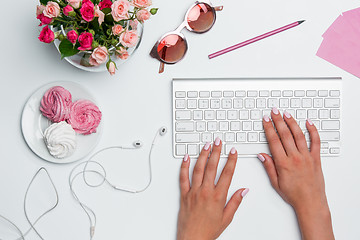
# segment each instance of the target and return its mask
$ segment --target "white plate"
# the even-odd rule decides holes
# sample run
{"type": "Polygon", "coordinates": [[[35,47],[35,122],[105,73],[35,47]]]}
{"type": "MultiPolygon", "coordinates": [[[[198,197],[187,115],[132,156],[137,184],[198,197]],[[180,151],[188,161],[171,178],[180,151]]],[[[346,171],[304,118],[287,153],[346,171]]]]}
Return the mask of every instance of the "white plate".
{"type": "Polygon", "coordinates": [[[25,105],[22,113],[21,126],[23,135],[26,142],[32,151],[41,158],[49,162],[62,164],[65,163],[71,163],[84,158],[96,147],[100,139],[102,131],[102,122],[97,129],[97,132],[90,135],[86,135],[77,134],[77,147],[73,155],[63,159],[57,159],[50,155],[43,139],[43,132],[53,123],[43,116],[40,111],[40,103],[46,91],[52,87],[57,86],[61,86],[68,90],[71,93],[73,102],[80,99],[86,99],[96,103],[96,101],[92,94],[91,94],[79,84],[71,82],[54,82],[43,86],[41,88],[34,92],[25,105]]]}

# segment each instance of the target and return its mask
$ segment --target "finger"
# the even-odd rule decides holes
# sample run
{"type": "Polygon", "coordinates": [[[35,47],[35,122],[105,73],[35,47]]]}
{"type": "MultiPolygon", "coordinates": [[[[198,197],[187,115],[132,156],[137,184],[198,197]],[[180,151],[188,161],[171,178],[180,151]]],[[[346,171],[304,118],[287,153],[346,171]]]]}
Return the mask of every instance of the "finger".
{"type": "Polygon", "coordinates": [[[295,143],[298,149],[301,153],[309,152],[306,141],[305,136],[302,131],[295,119],[291,116],[291,114],[286,111],[284,113],[284,119],[286,123],[290,129],[292,134],[295,141],[295,143]]]}
{"type": "Polygon", "coordinates": [[[229,154],[227,162],[224,168],[223,169],[216,187],[220,191],[227,194],[228,191],[232,180],[236,165],[238,156],[238,154],[235,148],[232,148],[229,154]]]}
{"type": "Polygon", "coordinates": [[[233,195],[227,204],[224,209],[223,221],[223,227],[226,228],[231,222],[238,208],[246,194],[249,192],[249,189],[246,188],[246,189],[243,188],[234,193],[233,195]]]}
{"type": "Polygon", "coordinates": [[[287,156],[286,155],[285,151],[282,145],[279,137],[275,130],[270,118],[268,117],[270,116],[265,115],[263,119],[263,124],[266,137],[269,144],[269,146],[271,153],[274,157],[276,159],[283,159],[287,156]]]}
{"type": "Polygon", "coordinates": [[[213,148],[207,164],[206,167],[205,172],[203,185],[204,184],[208,186],[214,186],[215,179],[217,172],[218,165],[220,158],[222,146],[222,142],[221,142],[220,138],[217,137],[214,142],[213,148]]]}
{"type": "Polygon", "coordinates": [[[280,137],[281,142],[287,154],[288,155],[295,152],[298,152],[297,148],[295,144],[294,139],[288,127],[281,116],[280,112],[277,108],[273,108],[272,111],[272,118],[278,133],[280,137]]]}
{"type": "Polygon", "coordinates": [[[205,166],[209,156],[210,150],[210,143],[206,143],[201,152],[198,158],[193,171],[192,182],[192,187],[195,188],[200,187],[202,184],[204,176],[204,172],[205,166]]]}
{"type": "Polygon", "coordinates": [[[257,155],[259,156],[258,157],[261,162],[262,162],[265,169],[268,175],[271,184],[275,190],[279,190],[278,179],[278,174],[273,160],[268,154],[262,153],[257,155]]]}
{"type": "Polygon", "coordinates": [[[180,174],[180,186],[181,194],[182,196],[186,195],[189,191],[190,190],[190,186],[189,173],[190,159],[188,154],[187,153],[184,157],[181,167],[180,174]]]}
{"type": "Polygon", "coordinates": [[[309,119],[308,119],[306,123],[306,126],[309,132],[310,136],[311,143],[310,148],[310,152],[313,157],[317,159],[320,159],[320,154],[321,142],[319,134],[316,127],[313,122],[309,119]]]}

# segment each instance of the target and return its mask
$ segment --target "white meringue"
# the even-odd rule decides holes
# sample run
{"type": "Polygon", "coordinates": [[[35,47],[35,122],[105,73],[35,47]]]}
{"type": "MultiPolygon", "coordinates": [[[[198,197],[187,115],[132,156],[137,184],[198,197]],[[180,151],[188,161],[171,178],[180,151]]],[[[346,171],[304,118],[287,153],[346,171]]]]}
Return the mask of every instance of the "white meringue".
{"type": "Polygon", "coordinates": [[[75,152],[77,144],[76,139],[76,134],[71,125],[63,121],[61,122],[53,124],[46,129],[44,133],[44,140],[50,154],[54,157],[60,159],[65,158],[71,156],[75,152]]]}

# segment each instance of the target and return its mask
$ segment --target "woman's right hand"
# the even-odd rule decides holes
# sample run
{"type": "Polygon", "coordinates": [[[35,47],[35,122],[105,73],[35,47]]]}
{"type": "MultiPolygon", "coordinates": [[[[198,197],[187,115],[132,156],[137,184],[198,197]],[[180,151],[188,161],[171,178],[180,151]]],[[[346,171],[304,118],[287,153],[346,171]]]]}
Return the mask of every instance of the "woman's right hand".
{"type": "Polygon", "coordinates": [[[258,157],[262,162],[270,179],[271,184],[281,197],[293,207],[297,215],[301,231],[304,239],[328,240],[334,239],[331,222],[331,217],[325,192],[325,184],[321,166],[320,151],[320,138],[316,128],[310,120],[307,121],[306,126],[310,135],[311,145],[309,150],[303,133],[296,121],[288,112],[284,112],[284,120],[278,109],[274,108],[271,113],[272,121],[268,116],[264,116],[263,123],[272,156],[272,157],[264,153],[259,154],[258,157]]]}

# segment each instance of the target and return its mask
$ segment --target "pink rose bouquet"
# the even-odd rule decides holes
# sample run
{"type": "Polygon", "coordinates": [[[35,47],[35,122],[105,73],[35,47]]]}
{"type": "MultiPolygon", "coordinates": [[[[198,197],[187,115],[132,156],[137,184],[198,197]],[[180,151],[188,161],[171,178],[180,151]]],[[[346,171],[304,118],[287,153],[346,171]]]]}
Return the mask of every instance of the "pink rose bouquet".
{"type": "Polygon", "coordinates": [[[117,67],[112,58],[125,59],[129,58],[129,49],[134,47],[138,44],[139,38],[137,25],[142,24],[159,10],[156,8],[148,9],[152,4],[152,0],[40,0],[40,4],[36,9],[36,16],[40,22],[40,26],[45,25],[40,34],[39,40],[45,43],[50,43],[56,40],[60,41],[59,48],[62,58],[70,57],[81,52],[85,53],[83,59],[87,63],[87,67],[96,66],[105,64],[108,70],[111,75],[115,74],[117,67]]]}

